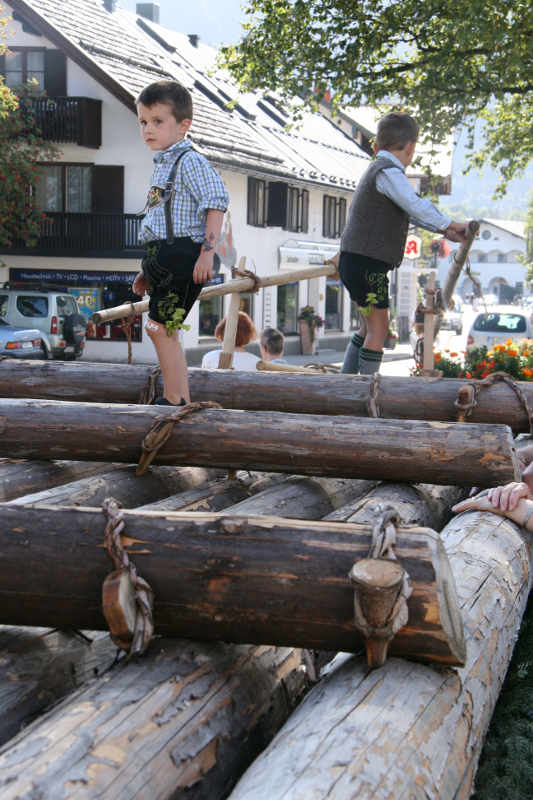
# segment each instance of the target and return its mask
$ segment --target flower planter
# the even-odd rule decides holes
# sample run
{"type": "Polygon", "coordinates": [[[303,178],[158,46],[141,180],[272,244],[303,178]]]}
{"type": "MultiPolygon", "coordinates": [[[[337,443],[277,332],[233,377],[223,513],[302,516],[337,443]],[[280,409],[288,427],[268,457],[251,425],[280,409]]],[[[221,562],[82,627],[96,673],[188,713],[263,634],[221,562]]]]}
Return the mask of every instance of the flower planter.
{"type": "Polygon", "coordinates": [[[312,355],[316,354],[317,342],[315,331],[312,331],[307,321],[303,320],[299,320],[299,329],[301,349],[301,355],[312,355]]]}

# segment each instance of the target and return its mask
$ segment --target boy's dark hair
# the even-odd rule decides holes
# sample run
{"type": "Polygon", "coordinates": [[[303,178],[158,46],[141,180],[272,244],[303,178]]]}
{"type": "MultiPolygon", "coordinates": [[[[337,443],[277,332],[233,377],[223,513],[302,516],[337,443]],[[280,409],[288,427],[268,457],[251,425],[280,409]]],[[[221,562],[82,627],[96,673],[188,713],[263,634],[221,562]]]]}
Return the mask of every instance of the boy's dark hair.
{"type": "Polygon", "coordinates": [[[280,355],[283,353],[284,343],[284,334],[276,328],[268,327],[262,331],[260,342],[263,348],[272,355],[280,355]]]}
{"type": "MultiPolygon", "coordinates": [[[[257,338],[257,331],[249,315],[244,312],[239,311],[235,342],[235,347],[244,347],[257,338]]],[[[224,338],[226,323],[226,318],[223,318],[217,325],[215,329],[215,337],[222,342],[224,338]]]]}
{"type": "Polygon", "coordinates": [[[380,120],[377,127],[376,146],[379,149],[394,150],[401,150],[408,142],[417,142],[419,131],[419,127],[415,119],[408,114],[403,112],[390,112],[380,120]]]}
{"type": "Polygon", "coordinates": [[[185,119],[192,119],[193,115],[193,107],[191,94],[186,88],[179,83],[174,81],[161,80],[153,83],[143,89],[136,100],[136,104],[141,104],[147,107],[150,107],[158,103],[164,103],[170,106],[173,114],[178,123],[182,122],[185,119]]]}

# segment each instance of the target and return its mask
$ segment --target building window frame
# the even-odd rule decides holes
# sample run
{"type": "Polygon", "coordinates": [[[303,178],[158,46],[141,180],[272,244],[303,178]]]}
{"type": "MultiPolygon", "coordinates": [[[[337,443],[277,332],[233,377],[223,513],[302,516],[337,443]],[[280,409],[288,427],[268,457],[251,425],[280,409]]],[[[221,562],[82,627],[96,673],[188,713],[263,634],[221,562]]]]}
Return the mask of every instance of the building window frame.
{"type": "Polygon", "coordinates": [[[265,180],[249,176],[247,186],[247,224],[256,227],[266,227],[267,223],[267,202],[268,186],[265,180]]]}
{"type": "Polygon", "coordinates": [[[341,235],[345,225],[347,209],[347,202],[345,198],[325,194],[323,197],[323,227],[322,234],[324,238],[329,238],[338,239],[341,235]]]}
{"type": "Polygon", "coordinates": [[[308,233],[309,219],[309,190],[298,187],[288,186],[287,217],[286,226],[286,230],[293,232],[304,233],[308,233]]]}
{"type": "Polygon", "coordinates": [[[32,47],[10,46],[8,52],[4,54],[1,61],[0,72],[4,78],[6,86],[12,89],[19,88],[27,83],[38,74],[42,75],[42,79],[38,81],[40,89],[45,89],[46,69],[46,48],[42,47],[32,47]],[[28,66],[28,57],[34,54],[42,54],[42,66],[39,70],[28,66]],[[8,70],[10,56],[16,56],[21,55],[22,61],[21,70],[8,70]],[[8,77],[11,73],[15,74],[19,72],[21,75],[21,81],[14,83],[10,82],[8,77]]]}

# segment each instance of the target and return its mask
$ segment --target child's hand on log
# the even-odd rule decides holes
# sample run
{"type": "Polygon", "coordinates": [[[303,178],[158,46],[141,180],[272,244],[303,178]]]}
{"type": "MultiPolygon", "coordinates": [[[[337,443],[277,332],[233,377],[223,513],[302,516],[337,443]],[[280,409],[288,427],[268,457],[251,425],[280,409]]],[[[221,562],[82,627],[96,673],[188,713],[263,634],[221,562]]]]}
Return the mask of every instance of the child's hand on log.
{"type": "Polygon", "coordinates": [[[508,511],[514,511],[517,507],[520,500],[530,498],[530,492],[528,486],[522,482],[512,482],[506,485],[492,488],[485,494],[475,496],[461,502],[452,507],[452,511],[457,513],[468,510],[472,510],[491,511],[497,513],[504,513],[508,511]]]}
{"type": "Polygon", "coordinates": [[[459,513],[465,511],[489,511],[494,513],[498,513],[498,509],[494,507],[489,498],[488,495],[483,493],[483,494],[468,498],[452,506],[452,511],[455,513],[459,513]]]}
{"type": "Polygon", "coordinates": [[[149,284],[143,273],[139,272],[135,278],[133,282],[132,289],[133,293],[141,297],[149,293],[149,284]]]}

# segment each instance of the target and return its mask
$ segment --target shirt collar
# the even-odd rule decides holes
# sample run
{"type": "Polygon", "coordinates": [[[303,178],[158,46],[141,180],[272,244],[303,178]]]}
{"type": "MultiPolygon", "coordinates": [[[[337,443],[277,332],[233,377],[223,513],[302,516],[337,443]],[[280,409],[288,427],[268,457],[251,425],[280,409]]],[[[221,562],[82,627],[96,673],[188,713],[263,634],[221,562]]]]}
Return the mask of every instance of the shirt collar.
{"type": "Polygon", "coordinates": [[[153,158],[154,164],[159,164],[171,161],[173,161],[177,154],[182,150],[191,148],[192,144],[189,139],[182,139],[169,147],[165,150],[156,152],[153,158]]]}
{"type": "Polygon", "coordinates": [[[377,153],[377,158],[381,157],[391,161],[405,173],[405,166],[392,152],[382,149],[377,153]]]}

